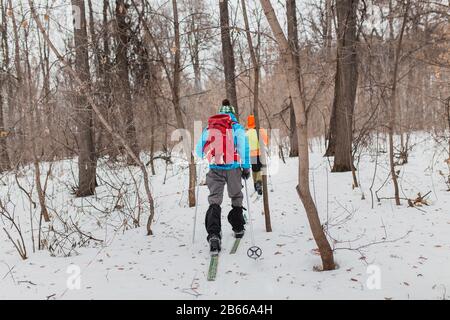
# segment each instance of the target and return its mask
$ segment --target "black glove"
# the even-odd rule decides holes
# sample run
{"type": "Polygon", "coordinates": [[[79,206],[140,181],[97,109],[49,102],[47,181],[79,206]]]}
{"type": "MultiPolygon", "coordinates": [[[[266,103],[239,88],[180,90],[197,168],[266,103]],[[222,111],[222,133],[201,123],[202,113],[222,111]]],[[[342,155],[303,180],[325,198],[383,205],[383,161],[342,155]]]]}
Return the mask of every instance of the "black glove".
{"type": "Polygon", "coordinates": [[[248,180],[250,176],[250,169],[242,169],[242,177],[244,180],[248,180]]]}

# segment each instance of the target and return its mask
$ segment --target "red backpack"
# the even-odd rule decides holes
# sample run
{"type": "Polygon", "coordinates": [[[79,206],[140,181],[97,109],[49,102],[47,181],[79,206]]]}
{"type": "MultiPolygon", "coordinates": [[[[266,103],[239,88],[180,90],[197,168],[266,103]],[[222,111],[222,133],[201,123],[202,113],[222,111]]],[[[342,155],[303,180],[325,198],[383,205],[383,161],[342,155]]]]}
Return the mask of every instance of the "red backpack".
{"type": "Polygon", "coordinates": [[[235,123],[228,114],[218,114],[208,118],[208,137],[203,147],[203,151],[210,164],[220,165],[233,163],[238,160],[238,154],[234,142],[232,125],[235,123]]]}

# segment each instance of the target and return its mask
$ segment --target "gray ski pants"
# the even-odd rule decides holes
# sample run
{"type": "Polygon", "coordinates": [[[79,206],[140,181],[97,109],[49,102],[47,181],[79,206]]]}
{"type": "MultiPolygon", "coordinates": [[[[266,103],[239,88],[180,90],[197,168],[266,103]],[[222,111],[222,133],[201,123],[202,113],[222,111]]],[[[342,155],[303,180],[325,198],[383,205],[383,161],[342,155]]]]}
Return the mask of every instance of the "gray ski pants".
{"type": "Polygon", "coordinates": [[[210,205],[216,204],[220,206],[222,203],[225,184],[227,184],[227,189],[228,195],[231,199],[233,206],[238,207],[242,207],[243,199],[241,176],[242,176],[240,167],[236,169],[226,170],[211,169],[207,174],[206,179],[206,183],[209,189],[210,193],[208,199],[210,205]]]}

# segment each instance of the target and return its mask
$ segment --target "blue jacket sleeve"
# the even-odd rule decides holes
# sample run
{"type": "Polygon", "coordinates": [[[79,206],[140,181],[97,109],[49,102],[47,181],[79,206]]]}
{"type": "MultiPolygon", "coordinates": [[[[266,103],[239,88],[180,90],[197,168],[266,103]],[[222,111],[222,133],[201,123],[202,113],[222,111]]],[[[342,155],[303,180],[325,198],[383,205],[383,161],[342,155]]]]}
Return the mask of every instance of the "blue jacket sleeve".
{"type": "Polygon", "coordinates": [[[203,150],[204,144],[205,144],[208,137],[208,133],[207,128],[205,128],[202,133],[201,137],[197,143],[196,146],[195,151],[197,155],[199,158],[203,158],[204,157],[203,150]]]}
{"type": "Polygon", "coordinates": [[[250,151],[248,138],[246,134],[245,129],[239,124],[235,124],[234,127],[236,146],[237,144],[237,151],[241,160],[241,167],[245,169],[249,169],[251,168],[250,157],[250,151]]]}

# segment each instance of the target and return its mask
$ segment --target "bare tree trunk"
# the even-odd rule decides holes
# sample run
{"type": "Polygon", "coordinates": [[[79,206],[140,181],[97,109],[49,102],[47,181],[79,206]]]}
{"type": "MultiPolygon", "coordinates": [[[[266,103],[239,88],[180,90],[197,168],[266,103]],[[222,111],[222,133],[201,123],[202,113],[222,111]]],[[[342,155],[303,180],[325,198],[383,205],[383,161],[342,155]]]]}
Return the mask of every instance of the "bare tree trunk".
{"type": "MultiPolygon", "coordinates": [[[[259,107],[259,88],[260,68],[259,57],[255,51],[251,37],[245,0],[241,0],[241,4],[242,8],[246,32],[247,41],[253,66],[254,74],[253,102],[253,112],[255,117],[257,137],[260,145],[259,148],[261,152],[261,160],[263,164],[267,165],[266,157],[262,146],[260,132],[259,107]]],[[[272,232],[268,191],[267,184],[267,172],[263,172],[262,178],[263,178],[262,185],[263,183],[263,199],[265,220],[266,232],[272,232]]]]}
{"type": "MultiPolygon", "coordinates": [[[[295,62],[297,65],[297,70],[299,82],[300,81],[300,71],[299,67],[300,61],[300,55],[298,33],[298,25],[296,9],[296,0],[286,0],[286,8],[288,31],[288,39],[292,50],[294,54],[295,62]]],[[[292,101],[290,101],[289,107],[290,113],[290,125],[289,130],[290,150],[289,157],[298,157],[299,152],[298,147],[298,137],[296,124],[295,113],[292,101]]]]}
{"type": "Polygon", "coordinates": [[[15,50],[15,63],[16,71],[19,83],[23,80],[22,77],[23,76],[20,61],[20,53],[19,38],[17,25],[14,11],[13,9],[12,0],[9,0],[10,13],[12,22],[14,38],[15,50]]]}
{"type": "Polygon", "coordinates": [[[237,97],[236,89],[235,76],[235,63],[234,52],[231,40],[229,20],[228,0],[219,1],[221,33],[222,51],[224,67],[225,81],[227,98],[234,107],[236,112],[237,118],[239,122],[239,113],[237,97]]]}
{"type": "MultiPolygon", "coordinates": [[[[117,64],[119,79],[121,80],[120,97],[120,102],[121,112],[125,122],[125,130],[128,143],[136,156],[139,156],[139,149],[134,122],[134,112],[129,76],[129,62],[127,53],[129,44],[129,28],[127,20],[128,10],[128,4],[126,4],[126,0],[116,0],[116,18],[118,30],[117,59],[117,64]]],[[[130,164],[134,164],[134,160],[128,156],[127,162],[130,164]]]]}
{"type": "Polygon", "coordinates": [[[292,102],[289,102],[290,104],[289,110],[290,114],[289,136],[290,144],[290,148],[289,157],[298,157],[299,152],[298,149],[298,136],[296,124],[295,113],[294,108],[292,102]]]}
{"type": "MultiPolygon", "coordinates": [[[[46,139],[50,138],[49,147],[49,157],[53,158],[57,152],[56,147],[54,143],[54,138],[57,134],[54,129],[54,105],[51,100],[50,76],[50,72],[49,49],[44,40],[43,44],[39,35],[38,37],[40,58],[42,62],[41,64],[43,87],[43,93],[44,111],[44,119],[46,128],[44,136],[46,139]]],[[[51,24],[48,20],[46,27],[49,33],[50,31],[51,24]]],[[[48,15],[49,7],[48,0],[47,0],[45,7],[48,15]]],[[[45,144],[42,148],[45,150],[45,144]]]]}
{"type": "Polygon", "coordinates": [[[84,0],[72,0],[72,6],[79,7],[79,27],[74,23],[74,39],[76,55],[75,65],[76,71],[83,83],[84,91],[76,93],[77,97],[76,102],[77,116],[78,138],[79,153],[78,168],[79,185],[76,194],[79,198],[95,194],[96,180],[96,155],[94,142],[92,108],[88,103],[85,93],[91,91],[88,89],[91,85],[89,66],[89,60],[87,47],[88,41],[86,25],[85,3],[84,0]]]}
{"type": "MultiPolygon", "coordinates": [[[[1,100],[2,107],[0,111],[3,111],[0,116],[2,119],[0,126],[4,126],[0,130],[1,132],[3,129],[3,133],[0,133],[0,143],[5,151],[0,151],[0,157],[3,152],[5,152],[8,157],[8,163],[6,168],[6,156],[4,156],[3,160],[0,160],[3,164],[0,164],[0,171],[2,171],[1,167],[3,166],[3,170],[8,170],[11,166],[10,158],[8,154],[8,145],[7,141],[9,134],[5,131],[4,106],[4,102],[7,101],[8,109],[8,120],[10,124],[14,122],[14,105],[12,97],[13,95],[13,89],[12,80],[10,76],[5,77],[7,86],[7,100],[1,100]]],[[[9,70],[10,68],[9,46],[8,39],[8,28],[7,17],[6,13],[7,7],[3,0],[0,0],[0,13],[2,18],[1,29],[1,49],[4,56],[4,60],[3,66],[5,70],[9,70]]],[[[1,83],[2,80],[0,78],[0,91],[1,91],[3,87],[1,83]]],[[[0,100],[2,98],[2,92],[0,92],[0,100]]]]}
{"type": "Polygon", "coordinates": [[[352,151],[353,135],[353,116],[358,79],[358,71],[356,47],[357,41],[357,32],[356,28],[357,20],[357,8],[359,0],[340,0],[336,2],[336,8],[338,24],[337,55],[337,63],[335,83],[335,91],[332,114],[330,121],[329,150],[327,150],[327,155],[334,155],[334,161],[333,172],[341,172],[352,171],[353,167],[352,151]]]}
{"type": "MultiPolygon", "coordinates": [[[[5,129],[4,108],[3,89],[5,82],[9,82],[6,77],[0,76],[0,173],[10,169],[10,162],[8,152],[7,143],[7,139],[8,133],[5,129]]],[[[1,10],[0,14],[2,19],[0,26],[1,30],[1,43],[0,47],[3,54],[8,56],[9,52],[7,46],[8,46],[7,39],[7,31],[6,27],[7,23],[6,18],[5,7],[2,0],[0,0],[0,4],[1,10]]],[[[9,57],[7,56],[3,60],[3,65],[0,66],[3,70],[8,70],[9,64],[9,57]]]]}
{"type": "Polygon", "coordinates": [[[332,23],[333,15],[332,4],[332,0],[325,0],[325,23],[324,28],[325,26],[324,35],[324,45],[327,59],[329,60],[331,57],[332,32],[332,23]]]}
{"type": "MultiPolygon", "coordinates": [[[[330,157],[335,155],[336,139],[336,103],[337,99],[336,95],[339,90],[339,83],[337,75],[339,72],[339,60],[337,60],[336,65],[336,74],[335,79],[333,103],[331,107],[330,120],[329,126],[325,138],[327,142],[327,148],[324,157],[330,157]]],[[[327,31],[324,34],[325,39],[326,55],[328,60],[331,60],[331,53],[332,31],[332,23],[334,16],[334,12],[332,8],[332,4],[333,0],[325,0],[325,10],[326,18],[325,27],[327,31]]]]}
{"type": "MultiPolygon", "coordinates": [[[[36,188],[38,195],[39,202],[40,204],[41,212],[40,216],[43,217],[45,222],[50,222],[50,219],[46,205],[45,196],[45,191],[42,187],[41,180],[40,181],[41,176],[40,165],[39,160],[37,156],[36,149],[36,144],[34,138],[35,137],[31,137],[32,151],[33,160],[33,164],[35,171],[35,178],[36,188]]],[[[32,124],[34,122],[33,118],[31,114],[28,115],[29,121],[32,126],[31,128],[34,127],[32,124]]]]}
{"type": "Polygon", "coordinates": [[[156,83],[157,79],[156,70],[156,66],[153,62],[148,50],[145,50],[145,56],[144,67],[145,69],[142,81],[145,83],[145,92],[147,96],[147,113],[150,120],[150,158],[149,162],[151,169],[151,174],[154,175],[156,174],[154,157],[155,159],[156,139],[156,134],[157,130],[160,126],[159,112],[158,107],[156,101],[158,93],[156,89],[156,83]]]}
{"type": "Polygon", "coordinates": [[[310,225],[312,233],[318,247],[321,257],[323,266],[323,270],[333,270],[335,267],[333,252],[322,227],[316,207],[312,198],[309,186],[309,158],[308,141],[307,120],[306,107],[301,96],[301,91],[298,85],[299,81],[297,76],[295,59],[288,42],[279,23],[274,10],[271,4],[270,0],[260,0],[262,6],[266,17],[276,40],[281,54],[288,86],[294,106],[296,115],[299,145],[299,171],[298,175],[299,183],[297,187],[297,191],[305,209],[310,225]]]}
{"type": "Polygon", "coordinates": [[[92,0],[88,0],[87,3],[88,3],[89,17],[89,29],[90,39],[93,47],[94,47],[93,51],[95,52],[94,67],[95,72],[99,73],[98,71],[100,67],[101,61],[101,56],[99,53],[99,43],[97,34],[95,30],[94,10],[92,4],[92,0]]]}
{"type": "MultiPolygon", "coordinates": [[[[118,127],[114,124],[112,99],[111,80],[110,74],[108,71],[111,67],[110,57],[111,51],[109,41],[110,34],[108,24],[108,16],[109,0],[103,0],[102,19],[103,17],[102,25],[101,39],[103,45],[103,49],[99,55],[99,78],[101,82],[100,86],[101,90],[101,106],[106,118],[108,122],[112,124],[114,129],[118,127]]],[[[105,153],[109,155],[111,159],[116,159],[118,155],[119,151],[115,143],[112,135],[106,130],[99,130],[99,144],[97,144],[97,153],[99,149],[104,150],[105,153]]]]}
{"type": "MultiPolygon", "coordinates": [[[[173,87],[172,91],[173,95],[173,101],[177,122],[178,127],[181,129],[186,129],[182,115],[180,101],[180,91],[181,69],[181,51],[180,34],[179,25],[178,10],[176,0],[172,0],[173,11],[174,19],[174,26],[175,42],[174,55],[175,57],[173,75],[173,87]]],[[[196,166],[193,154],[191,151],[188,156],[189,160],[189,186],[188,197],[189,207],[194,207],[196,202],[195,192],[196,178],[196,166]]],[[[186,145],[191,143],[191,141],[183,141],[186,145]]],[[[190,146],[184,150],[191,150],[191,146],[190,146]]]]}
{"type": "MultiPolygon", "coordinates": [[[[391,177],[393,182],[394,188],[394,194],[396,205],[400,205],[399,188],[397,178],[397,173],[395,169],[394,154],[394,138],[396,118],[397,98],[397,80],[398,76],[399,60],[402,48],[402,44],[404,32],[408,15],[410,2],[411,1],[407,0],[405,6],[405,10],[403,20],[395,53],[393,74],[392,79],[392,86],[390,100],[390,112],[388,134],[389,132],[389,149],[390,169],[391,177]]],[[[393,32],[393,28],[391,25],[391,32],[393,32]]]]}
{"type": "Polygon", "coordinates": [[[0,79],[0,173],[2,172],[10,169],[10,164],[7,147],[6,139],[8,134],[5,130],[3,112],[3,82],[1,78],[0,79]]]}
{"type": "Polygon", "coordinates": [[[199,55],[198,50],[192,60],[194,72],[194,84],[196,92],[198,93],[202,91],[201,71],[200,64],[199,55]]]}
{"type": "Polygon", "coordinates": [[[14,62],[16,71],[17,83],[15,92],[12,85],[10,88],[9,93],[10,94],[9,101],[12,102],[10,106],[14,105],[14,113],[18,119],[18,128],[19,129],[15,128],[16,133],[18,133],[18,147],[14,151],[14,159],[17,159],[16,164],[17,166],[23,160],[22,158],[25,151],[24,147],[26,142],[25,139],[25,134],[21,131],[25,129],[24,128],[23,119],[24,119],[22,106],[16,102],[23,100],[24,94],[23,79],[23,75],[20,56],[20,50],[18,29],[15,14],[14,8],[12,4],[12,0],[9,0],[9,9],[14,39],[14,62]]]}
{"type": "Polygon", "coordinates": [[[188,197],[189,207],[194,207],[196,204],[195,189],[197,177],[196,176],[196,165],[194,157],[192,153],[191,153],[190,157],[189,172],[189,186],[188,197]]]}
{"type": "MultiPolygon", "coordinates": [[[[447,124],[449,132],[450,132],[450,96],[446,98],[445,103],[446,108],[447,124]]],[[[447,161],[448,173],[447,182],[450,187],[450,138],[449,136],[448,143],[448,159],[445,161],[447,161]]]]}
{"type": "Polygon", "coordinates": [[[339,71],[340,67],[339,59],[337,60],[336,65],[336,70],[334,90],[334,95],[331,112],[330,117],[330,122],[326,139],[328,143],[327,145],[327,149],[324,156],[327,157],[331,157],[335,155],[336,145],[336,135],[337,127],[336,118],[337,108],[336,106],[338,98],[337,97],[338,93],[341,89],[340,88],[340,82],[337,75],[341,72],[339,71]]]}
{"type": "MultiPolygon", "coordinates": [[[[448,129],[450,133],[450,95],[446,100],[446,109],[447,119],[448,129]]],[[[448,145],[448,149],[449,161],[448,165],[450,166],[450,139],[449,137],[448,145]]],[[[450,182],[450,171],[449,173],[449,184],[450,182]]]]}
{"type": "Polygon", "coordinates": [[[155,123],[154,118],[152,115],[151,127],[151,131],[150,154],[150,159],[151,171],[152,175],[154,175],[156,174],[154,162],[155,152],[155,128],[156,124],[155,123]]]}

